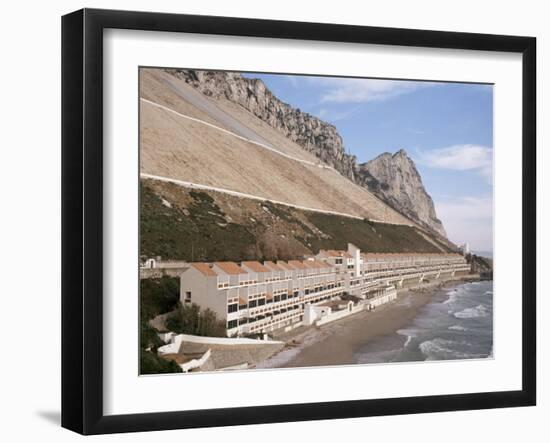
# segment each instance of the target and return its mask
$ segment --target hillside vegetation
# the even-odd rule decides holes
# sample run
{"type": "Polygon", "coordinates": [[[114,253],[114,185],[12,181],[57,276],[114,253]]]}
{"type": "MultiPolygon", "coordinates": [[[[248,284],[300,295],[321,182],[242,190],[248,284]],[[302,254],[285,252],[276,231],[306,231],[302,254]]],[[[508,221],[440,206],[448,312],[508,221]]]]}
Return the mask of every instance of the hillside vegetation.
{"type": "Polygon", "coordinates": [[[149,257],[159,255],[166,259],[175,259],[191,261],[244,260],[266,260],[299,258],[304,255],[317,253],[321,249],[345,249],[350,241],[366,252],[433,252],[450,251],[447,246],[427,239],[412,226],[385,224],[365,220],[301,210],[273,203],[235,197],[226,194],[193,190],[168,183],[142,179],[141,186],[140,239],[141,255],[149,257]]]}
{"type": "Polygon", "coordinates": [[[157,331],[152,328],[148,323],[150,319],[160,314],[166,313],[176,308],[179,300],[179,279],[164,277],[157,279],[140,279],[140,374],[173,373],[182,372],[181,368],[174,362],[160,358],[157,354],[157,349],[164,344],[157,335],[157,331]]]}

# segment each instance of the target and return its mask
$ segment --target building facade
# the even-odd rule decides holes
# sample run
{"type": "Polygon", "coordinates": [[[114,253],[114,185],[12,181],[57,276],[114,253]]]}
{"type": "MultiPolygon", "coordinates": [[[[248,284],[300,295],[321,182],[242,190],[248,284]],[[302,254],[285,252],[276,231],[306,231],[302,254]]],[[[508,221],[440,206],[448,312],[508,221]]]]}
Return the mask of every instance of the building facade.
{"type": "Polygon", "coordinates": [[[304,260],[268,261],[261,263],[257,261],[200,263],[191,263],[181,275],[181,304],[195,303],[204,309],[209,308],[226,322],[228,336],[259,334],[281,329],[289,329],[304,323],[304,312],[312,306],[327,306],[335,301],[344,299],[345,303],[333,303],[333,306],[343,305],[351,309],[350,300],[354,305],[363,304],[376,306],[395,298],[395,289],[407,283],[453,276],[457,273],[469,273],[470,267],[461,254],[383,254],[363,253],[351,243],[346,251],[322,250],[315,256],[308,257],[304,260]]]}

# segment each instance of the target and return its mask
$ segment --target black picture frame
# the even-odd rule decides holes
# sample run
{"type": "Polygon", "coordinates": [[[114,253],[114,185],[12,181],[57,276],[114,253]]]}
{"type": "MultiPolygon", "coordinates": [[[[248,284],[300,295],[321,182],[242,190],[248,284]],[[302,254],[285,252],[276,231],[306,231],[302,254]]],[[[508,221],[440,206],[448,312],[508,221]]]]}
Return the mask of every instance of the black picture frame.
{"type": "Polygon", "coordinates": [[[526,37],[402,29],[173,14],[83,9],[64,16],[62,20],[62,426],[83,434],[96,434],[342,418],[525,406],[536,405],[536,120],[536,38],[526,37]],[[103,146],[103,31],[108,28],[307,40],[508,52],[522,54],[523,75],[522,120],[523,251],[522,282],[522,390],[478,393],[264,406],[106,416],[103,412],[103,301],[102,296],[103,274],[103,146]]]}

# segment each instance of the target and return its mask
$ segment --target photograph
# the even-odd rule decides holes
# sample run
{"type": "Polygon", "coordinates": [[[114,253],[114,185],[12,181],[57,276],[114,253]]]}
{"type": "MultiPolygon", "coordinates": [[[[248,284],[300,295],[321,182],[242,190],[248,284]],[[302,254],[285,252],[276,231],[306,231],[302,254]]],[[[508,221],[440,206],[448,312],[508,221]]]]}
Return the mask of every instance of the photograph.
{"type": "Polygon", "coordinates": [[[402,79],[337,77],[308,74],[246,72],[139,66],[139,258],[139,371],[141,375],[422,362],[493,358],[493,84],[402,79]]]}
{"type": "Polygon", "coordinates": [[[550,265],[550,198],[550,155],[542,156],[543,138],[550,142],[550,87],[540,88],[550,69],[550,27],[541,2],[496,3],[467,0],[451,8],[435,0],[384,2],[211,1],[206,2],[88,1],[31,2],[6,2],[2,27],[3,61],[2,193],[3,337],[11,339],[0,379],[3,417],[0,441],[74,443],[92,435],[93,442],[234,441],[338,443],[348,435],[391,443],[464,443],[472,440],[537,443],[549,435],[550,385],[543,380],[550,367],[550,323],[543,320],[550,284],[543,271],[550,265]],[[19,351],[33,349],[29,362],[19,351]],[[42,263],[29,266],[37,251],[42,263]]]}

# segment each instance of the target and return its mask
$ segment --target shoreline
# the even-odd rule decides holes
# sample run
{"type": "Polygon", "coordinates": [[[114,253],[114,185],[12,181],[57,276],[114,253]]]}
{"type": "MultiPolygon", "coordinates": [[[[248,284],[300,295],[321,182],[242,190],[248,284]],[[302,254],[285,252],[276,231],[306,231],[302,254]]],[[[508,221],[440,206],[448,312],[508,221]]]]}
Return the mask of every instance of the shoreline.
{"type": "Polygon", "coordinates": [[[464,277],[440,281],[435,281],[425,284],[399,289],[397,299],[379,307],[374,311],[363,311],[356,314],[319,327],[304,327],[290,332],[282,339],[287,343],[283,349],[255,366],[256,369],[309,367],[345,365],[354,364],[354,354],[355,350],[366,345],[370,341],[377,337],[394,333],[408,324],[415,318],[420,308],[427,304],[438,290],[473,281],[479,281],[479,278],[464,277]]]}

